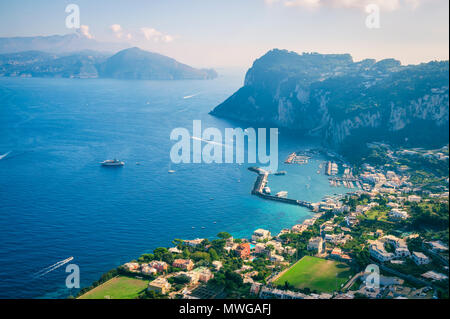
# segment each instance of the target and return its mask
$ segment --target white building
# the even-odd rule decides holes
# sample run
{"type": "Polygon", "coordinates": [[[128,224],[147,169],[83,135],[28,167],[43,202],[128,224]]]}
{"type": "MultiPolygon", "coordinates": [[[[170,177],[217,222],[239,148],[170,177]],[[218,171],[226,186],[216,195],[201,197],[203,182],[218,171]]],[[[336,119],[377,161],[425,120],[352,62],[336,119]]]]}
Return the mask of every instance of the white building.
{"type": "Polygon", "coordinates": [[[149,264],[145,264],[141,266],[141,272],[146,275],[153,275],[157,273],[158,271],[154,268],[148,265],[149,264]]]}
{"type": "Polygon", "coordinates": [[[412,258],[414,262],[418,265],[422,265],[430,263],[430,259],[427,256],[420,252],[413,252],[412,254],[412,258]]]}
{"type": "Polygon", "coordinates": [[[392,209],[393,208],[398,208],[401,206],[397,203],[393,202],[390,202],[386,204],[386,206],[392,209]]]}
{"type": "Polygon", "coordinates": [[[394,208],[390,211],[389,216],[391,217],[401,219],[407,219],[409,216],[409,214],[405,211],[395,208],[394,208]]]}
{"type": "Polygon", "coordinates": [[[422,277],[433,280],[439,281],[443,280],[448,279],[448,276],[441,273],[438,273],[434,271],[429,271],[421,275],[422,277]]]}
{"type": "Polygon", "coordinates": [[[266,249],[266,245],[263,243],[257,243],[254,247],[254,252],[257,254],[265,254],[267,252],[266,249]]]}
{"type": "Polygon", "coordinates": [[[432,242],[427,242],[431,247],[432,250],[436,252],[441,252],[448,251],[448,247],[440,241],[434,241],[432,242]]]}
{"type": "Polygon", "coordinates": [[[158,278],[150,282],[148,286],[148,290],[158,292],[162,294],[166,294],[171,287],[171,285],[166,279],[162,277],[158,277],[158,278]]]}
{"type": "Polygon", "coordinates": [[[262,229],[258,229],[256,230],[255,230],[252,236],[252,240],[255,241],[259,241],[269,239],[271,238],[271,234],[270,231],[262,229]]]}
{"type": "Polygon", "coordinates": [[[382,262],[388,261],[394,258],[396,256],[392,253],[390,253],[386,251],[384,246],[384,242],[382,241],[377,240],[377,241],[372,242],[369,247],[369,252],[372,257],[382,262]]]}
{"type": "Polygon", "coordinates": [[[184,240],[183,242],[188,245],[194,247],[195,247],[201,244],[204,240],[205,239],[198,238],[197,239],[189,240],[184,240]]]}
{"type": "Polygon", "coordinates": [[[284,261],[284,257],[280,256],[281,255],[271,254],[270,259],[270,261],[275,263],[279,263],[284,261]]]}
{"type": "Polygon", "coordinates": [[[416,195],[409,195],[408,197],[408,201],[411,202],[419,202],[421,201],[421,197],[416,195]]]}
{"type": "Polygon", "coordinates": [[[307,246],[307,250],[313,250],[317,251],[318,254],[321,254],[323,250],[323,239],[320,237],[315,237],[310,239],[307,246]]]}
{"type": "Polygon", "coordinates": [[[183,252],[176,247],[172,247],[168,249],[169,252],[178,254],[183,252]]]}
{"type": "Polygon", "coordinates": [[[381,241],[387,242],[393,245],[395,249],[395,256],[398,257],[408,257],[410,256],[410,252],[408,248],[405,240],[394,236],[392,235],[387,235],[383,237],[382,236],[381,241]]]}

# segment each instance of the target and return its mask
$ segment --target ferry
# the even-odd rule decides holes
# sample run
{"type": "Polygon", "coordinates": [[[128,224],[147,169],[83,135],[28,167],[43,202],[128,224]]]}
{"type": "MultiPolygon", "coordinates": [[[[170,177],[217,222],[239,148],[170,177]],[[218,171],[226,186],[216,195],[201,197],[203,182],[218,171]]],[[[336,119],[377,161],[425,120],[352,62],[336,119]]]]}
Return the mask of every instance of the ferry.
{"type": "Polygon", "coordinates": [[[278,192],[275,196],[281,198],[287,198],[288,192],[286,191],[282,191],[278,192]]]}
{"type": "Polygon", "coordinates": [[[112,160],[106,160],[102,162],[101,163],[102,166],[123,166],[125,163],[122,161],[120,161],[116,159],[112,160]]]}

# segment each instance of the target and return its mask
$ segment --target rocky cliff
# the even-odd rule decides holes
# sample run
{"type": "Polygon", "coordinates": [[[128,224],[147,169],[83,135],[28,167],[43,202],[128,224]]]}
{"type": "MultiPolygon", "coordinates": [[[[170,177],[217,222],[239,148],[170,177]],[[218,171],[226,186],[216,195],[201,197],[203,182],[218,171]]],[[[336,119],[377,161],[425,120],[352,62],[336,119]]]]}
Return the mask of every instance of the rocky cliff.
{"type": "Polygon", "coordinates": [[[448,61],[404,66],[394,59],[388,59],[377,62],[369,59],[355,63],[350,55],[324,54],[313,53],[300,55],[296,53],[282,50],[272,50],[254,62],[253,66],[248,70],[243,87],[212,111],[211,114],[253,124],[268,125],[295,130],[302,134],[320,136],[326,145],[342,149],[350,149],[365,142],[380,141],[418,146],[441,146],[449,141],[449,70],[448,61]]]}

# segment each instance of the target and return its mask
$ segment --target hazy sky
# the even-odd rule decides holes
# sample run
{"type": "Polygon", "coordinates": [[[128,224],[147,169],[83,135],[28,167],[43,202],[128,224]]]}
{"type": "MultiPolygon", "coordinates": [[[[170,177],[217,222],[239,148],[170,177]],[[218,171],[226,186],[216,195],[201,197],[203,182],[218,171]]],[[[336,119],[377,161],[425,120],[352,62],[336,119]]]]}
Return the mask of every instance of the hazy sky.
{"type": "Polygon", "coordinates": [[[168,55],[193,66],[232,66],[249,67],[253,60],[273,48],[287,49],[298,52],[351,53],[356,61],[367,57],[379,59],[390,57],[398,58],[405,64],[448,59],[449,33],[449,0],[208,0],[108,0],[76,0],[66,1],[44,0],[22,0],[8,1],[0,0],[0,37],[66,34],[74,31],[65,27],[66,5],[73,3],[79,5],[82,30],[85,36],[101,41],[125,41],[135,46],[168,55]],[[367,4],[377,4],[380,9],[380,29],[368,29],[365,22],[368,14],[365,10],[367,4]]]}

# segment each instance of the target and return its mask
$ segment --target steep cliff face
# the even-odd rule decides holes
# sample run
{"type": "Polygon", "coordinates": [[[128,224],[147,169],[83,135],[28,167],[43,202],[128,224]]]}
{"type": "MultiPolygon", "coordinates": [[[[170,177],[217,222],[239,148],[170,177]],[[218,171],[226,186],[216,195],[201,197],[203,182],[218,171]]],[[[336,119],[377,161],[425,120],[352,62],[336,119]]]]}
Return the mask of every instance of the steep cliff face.
{"type": "Polygon", "coordinates": [[[346,145],[377,141],[383,141],[400,144],[405,143],[417,146],[432,146],[448,142],[449,112],[449,96],[448,90],[449,72],[448,61],[406,66],[402,66],[399,61],[388,59],[377,62],[373,60],[353,61],[350,55],[299,54],[280,50],[272,50],[256,61],[246,75],[244,86],[224,102],[214,109],[211,114],[254,124],[270,125],[295,130],[308,135],[320,136],[326,144],[338,148],[346,145]]]}

